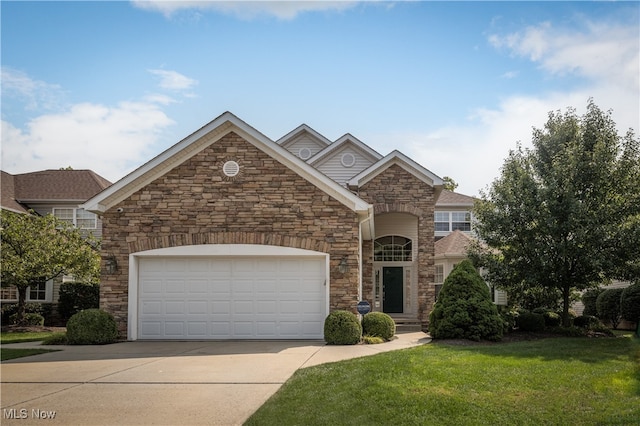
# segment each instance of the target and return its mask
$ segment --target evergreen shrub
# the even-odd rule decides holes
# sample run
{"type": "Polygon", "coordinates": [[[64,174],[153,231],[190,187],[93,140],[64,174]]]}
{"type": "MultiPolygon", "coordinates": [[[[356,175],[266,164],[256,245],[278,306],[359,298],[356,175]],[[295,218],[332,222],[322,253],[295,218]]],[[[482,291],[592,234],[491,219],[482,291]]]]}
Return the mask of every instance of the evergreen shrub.
{"type": "Polygon", "coordinates": [[[362,327],[356,315],[350,311],[338,310],[330,313],[325,320],[324,325],[324,338],[327,344],[344,345],[353,345],[360,342],[362,335],[362,327]]]}
{"type": "Polygon", "coordinates": [[[79,312],[73,315],[67,323],[67,339],[69,344],[74,345],[95,345],[112,343],[116,341],[118,337],[118,333],[116,321],[111,314],[99,309],[87,309],[79,312]]]}
{"type": "Polygon", "coordinates": [[[544,331],[545,327],[545,321],[544,316],[545,315],[531,312],[522,312],[519,316],[517,322],[518,327],[520,331],[536,332],[540,332],[544,331]]]}
{"type": "Polygon", "coordinates": [[[382,312],[371,312],[363,316],[362,321],[363,336],[379,337],[387,341],[391,339],[395,334],[395,330],[396,328],[394,320],[387,314],[382,312]]]}
{"type": "Polygon", "coordinates": [[[496,341],[502,339],[503,329],[503,321],[491,300],[489,288],[469,260],[464,260],[455,267],[444,283],[429,318],[429,331],[432,337],[436,339],[461,338],[478,341],[483,339],[496,341]]]}

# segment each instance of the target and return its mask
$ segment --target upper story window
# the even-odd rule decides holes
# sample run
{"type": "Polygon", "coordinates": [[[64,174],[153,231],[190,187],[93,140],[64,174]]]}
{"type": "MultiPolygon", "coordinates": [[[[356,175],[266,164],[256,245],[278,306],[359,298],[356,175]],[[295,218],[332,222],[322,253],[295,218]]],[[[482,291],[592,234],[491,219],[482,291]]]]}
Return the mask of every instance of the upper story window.
{"type": "Polygon", "coordinates": [[[471,213],[467,211],[454,211],[452,212],[435,212],[435,232],[451,232],[457,230],[465,232],[471,232],[471,213]]]}
{"type": "Polygon", "coordinates": [[[374,243],[374,261],[412,261],[412,243],[411,239],[399,236],[387,236],[376,239],[374,243]]]}
{"type": "Polygon", "coordinates": [[[97,216],[93,213],[87,211],[83,209],[75,208],[53,208],[53,215],[57,218],[73,225],[81,229],[97,229],[97,216]]]}

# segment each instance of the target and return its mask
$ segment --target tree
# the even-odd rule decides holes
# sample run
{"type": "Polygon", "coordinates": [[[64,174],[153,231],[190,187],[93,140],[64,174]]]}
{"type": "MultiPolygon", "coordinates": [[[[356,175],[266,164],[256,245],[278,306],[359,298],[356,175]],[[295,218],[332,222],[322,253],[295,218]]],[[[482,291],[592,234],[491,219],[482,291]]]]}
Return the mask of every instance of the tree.
{"type": "Polygon", "coordinates": [[[74,275],[76,279],[86,282],[97,282],[99,278],[100,257],[98,253],[96,240],[90,237],[85,238],[77,228],[50,215],[42,217],[31,214],[20,214],[1,210],[0,215],[1,224],[0,239],[2,245],[1,258],[1,273],[2,287],[16,286],[18,293],[17,323],[21,322],[24,316],[27,287],[35,283],[50,280],[66,274],[74,275]]]}
{"type": "Polygon", "coordinates": [[[621,309],[621,298],[623,290],[622,288],[614,288],[612,289],[608,289],[602,292],[597,298],[596,305],[598,316],[601,320],[610,322],[612,327],[616,330],[622,318],[621,309]]]}
{"type": "Polygon", "coordinates": [[[640,280],[634,284],[624,289],[621,295],[620,304],[621,314],[623,318],[629,321],[637,323],[640,322],[640,280]]]}
{"type": "Polygon", "coordinates": [[[494,340],[501,340],[503,331],[503,323],[495,305],[491,302],[489,288],[469,260],[464,260],[456,266],[446,279],[429,318],[429,331],[433,338],[464,338],[477,341],[481,339],[494,340]]]}
{"type": "Polygon", "coordinates": [[[458,187],[458,183],[452,178],[448,176],[444,176],[443,178],[444,186],[443,184],[444,189],[450,191],[454,191],[458,187]]]}
{"type": "Polygon", "coordinates": [[[609,278],[636,278],[640,272],[640,182],[640,144],[630,129],[624,137],[619,136],[610,112],[604,113],[590,100],[585,114],[580,118],[572,108],[563,114],[551,112],[543,129],[534,129],[531,150],[520,145],[509,153],[498,177],[475,205],[476,232],[489,248],[478,256],[479,262],[488,269],[491,282],[510,292],[537,288],[559,293],[563,307],[563,326],[570,326],[569,308],[571,296],[576,291],[596,287],[609,278]]]}

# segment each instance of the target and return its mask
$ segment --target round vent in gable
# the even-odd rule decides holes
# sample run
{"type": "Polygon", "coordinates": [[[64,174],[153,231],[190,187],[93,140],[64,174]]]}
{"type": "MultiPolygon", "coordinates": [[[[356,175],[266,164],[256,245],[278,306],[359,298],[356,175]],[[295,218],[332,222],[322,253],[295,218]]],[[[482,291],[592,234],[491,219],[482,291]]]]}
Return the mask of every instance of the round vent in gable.
{"type": "Polygon", "coordinates": [[[300,149],[298,154],[301,159],[306,160],[310,158],[311,156],[311,150],[308,148],[305,147],[300,149]]]}
{"type": "Polygon", "coordinates": [[[239,173],[240,169],[240,167],[238,163],[234,161],[228,161],[224,163],[223,168],[223,173],[228,177],[234,177],[239,173]]]}
{"type": "Polygon", "coordinates": [[[356,160],[355,156],[351,153],[343,153],[341,157],[341,164],[345,167],[351,167],[355,164],[356,160]]]}

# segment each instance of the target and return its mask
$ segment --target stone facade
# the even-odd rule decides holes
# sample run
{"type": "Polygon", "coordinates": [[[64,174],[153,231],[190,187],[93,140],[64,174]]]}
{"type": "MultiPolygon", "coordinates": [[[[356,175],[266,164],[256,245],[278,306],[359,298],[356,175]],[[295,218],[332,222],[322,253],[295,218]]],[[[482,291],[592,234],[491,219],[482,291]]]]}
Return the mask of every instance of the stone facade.
{"type": "MultiPolygon", "coordinates": [[[[425,330],[428,324],[428,317],[435,300],[434,271],[434,216],[435,196],[434,189],[395,163],[387,169],[359,188],[358,196],[365,200],[373,205],[375,215],[390,213],[408,213],[418,217],[418,316],[425,330]]],[[[373,244],[369,241],[363,245],[363,298],[371,300],[373,296],[373,278],[372,274],[373,244]]]]}
{"type": "MultiPolygon", "coordinates": [[[[307,249],[330,254],[330,309],[348,309],[354,311],[358,300],[358,261],[359,227],[357,214],[235,133],[231,133],[136,192],[106,212],[103,217],[102,258],[115,257],[118,267],[115,274],[106,274],[106,260],[104,260],[101,288],[101,307],[114,315],[124,337],[127,330],[129,255],[136,252],[159,248],[204,244],[263,244],[307,249]],[[228,178],[222,170],[224,164],[231,159],[240,165],[240,174],[228,178]],[[344,256],[351,267],[343,274],[338,271],[338,265],[344,256]]],[[[424,280],[432,279],[433,263],[424,280]]],[[[433,235],[432,223],[429,232],[433,235]]],[[[416,184],[408,181],[404,185],[416,184]]],[[[433,215],[432,207],[428,214],[433,215]]]]}

